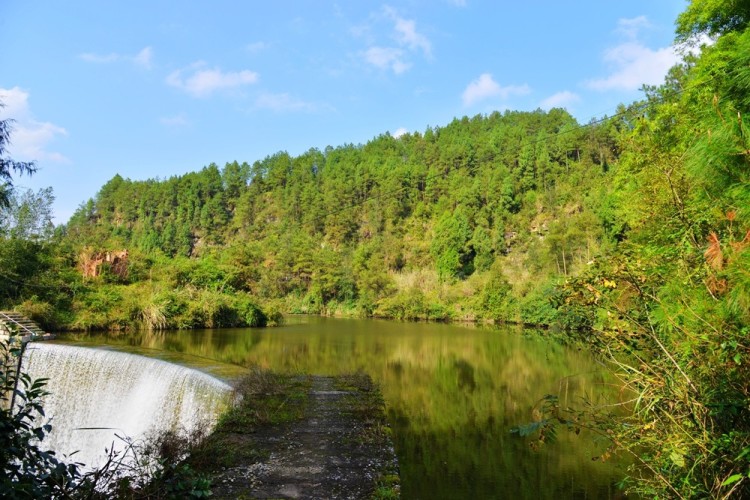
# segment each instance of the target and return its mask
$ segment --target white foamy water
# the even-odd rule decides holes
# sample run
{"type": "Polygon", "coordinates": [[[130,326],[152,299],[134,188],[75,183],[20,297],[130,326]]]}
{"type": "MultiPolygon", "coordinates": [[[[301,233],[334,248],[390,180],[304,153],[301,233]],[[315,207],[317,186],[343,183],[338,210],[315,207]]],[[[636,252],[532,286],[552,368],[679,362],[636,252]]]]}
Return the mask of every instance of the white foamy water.
{"type": "Polygon", "coordinates": [[[231,389],[229,385],[205,373],[156,359],[115,351],[55,344],[35,343],[29,345],[23,360],[24,369],[33,379],[45,377],[50,379],[45,389],[51,394],[45,397],[43,404],[47,418],[52,417],[52,431],[44,440],[43,447],[53,450],[60,456],[79,451],[71,458],[88,466],[101,465],[106,457],[105,448],[121,449],[125,446],[114,434],[139,439],[154,431],[181,430],[193,431],[198,426],[213,425],[221,411],[227,406],[231,389]],[[107,428],[103,430],[91,430],[85,428],[107,428]]]}

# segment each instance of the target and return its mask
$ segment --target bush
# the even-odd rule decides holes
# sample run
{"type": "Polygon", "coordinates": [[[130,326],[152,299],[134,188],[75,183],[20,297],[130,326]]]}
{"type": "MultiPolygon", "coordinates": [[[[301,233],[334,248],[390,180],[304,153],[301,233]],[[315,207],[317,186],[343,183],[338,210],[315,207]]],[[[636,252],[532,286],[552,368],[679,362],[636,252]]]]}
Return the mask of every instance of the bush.
{"type": "Polygon", "coordinates": [[[551,283],[535,289],[520,301],[520,314],[521,320],[524,324],[549,326],[555,323],[557,319],[558,311],[554,304],[555,294],[555,286],[551,283]]]}
{"type": "Polygon", "coordinates": [[[445,305],[436,300],[429,300],[421,290],[415,289],[411,289],[397,293],[395,296],[385,298],[380,300],[376,309],[373,314],[377,317],[384,317],[405,320],[423,320],[446,321],[451,319],[451,313],[445,305]]]}
{"type": "Polygon", "coordinates": [[[16,307],[15,310],[38,324],[44,329],[50,330],[56,328],[57,324],[55,316],[55,308],[49,303],[41,300],[35,296],[34,296],[26,300],[16,307]]]}
{"type": "MultiPolygon", "coordinates": [[[[268,316],[263,311],[259,306],[254,303],[247,297],[242,297],[237,299],[237,309],[239,313],[239,316],[244,324],[237,326],[242,326],[257,327],[266,326],[269,320],[268,316]]],[[[278,323],[280,314],[277,310],[275,320],[278,323]]]]}
{"type": "Polygon", "coordinates": [[[33,380],[21,370],[20,360],[23,354],[23,345],[13,335],[9,341],[0,341],[0,464],[2,470],[0,477],[0,498],[41,498],[68,497],[81,477],[77,464],[66,464],[59,460],[53,452],[43,449],[39,443],[51,430],[51,425],[43,419],[42,397],[46,394],[44,388],[46,379],[33,380]]]}
{"type": "Polygon", "coordinates": [[[499,269],[493,268],[491,277],[479,294],[477,308],[480,315],[484,318],[495,320],[508,321],[514,321],[516,317],[516,301],[512,294],[512,287],[499,269]]]}

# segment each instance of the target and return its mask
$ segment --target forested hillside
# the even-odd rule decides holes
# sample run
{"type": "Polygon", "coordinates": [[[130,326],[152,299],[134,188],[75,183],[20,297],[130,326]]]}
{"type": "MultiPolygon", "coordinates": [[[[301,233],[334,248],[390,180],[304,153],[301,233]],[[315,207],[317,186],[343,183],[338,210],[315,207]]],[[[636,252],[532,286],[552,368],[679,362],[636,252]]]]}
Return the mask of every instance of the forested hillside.
{"type": "Polygon", "coordinates": [[[52,237],[23,218],[33,207],[44,208],[45,193],[18,198],[3,222],[1,307],[18,307],[48,325],[66,328],[156,328],[263,324],[284,312],[360,315],[407,319],[502,321],[555,326],[607,359],[621,378],[629,410],[626,417],[600,410],[570,418],[552,404],[541,427],[575,422],[592,427],[612,441],[612,450],[631,454],[637,489],[649,496],[699,497],[750,494],[750,359],[750,144],[747,118],[750,107],[750,7],[746,1],[694,0],[678,20],[677,41],[684,44],[684,63],[673,68],[662,86],[646,88],[643,101],[621,107],[612,117],[581,125],[564,110],[491,113],[396,137],[385,134],[363,144],[314,149],[295,157],[281,151],[253,164],[233,162],[168,179],[136,180],[115,176],[52,237]]]}
{"type": "Polygon", "coordinates": [[[128,249],[130,270],[124,282],[137,284],[153,274],[154,268],[198,289],[243,291],[273,308],[287,312],[371,315],[412,319],[495,320],[550,324],[558,313],[549,301],[554,285],[575,274],[623,233],[614,218],[608,189],[617,157],[619,129],[626,125],[621,118],[581,127],[567,112],[557,109],[527,113],[509,112],[456,120],[444,127],[428,128],[424,134],[382,135],[363,145],[346,145],[321,151],[313,149],[295,158],[282,151],[252,164],[231,162],[221,168],[211,164],[199,172],[161,180],[133,181],[116,176],[103,187],[97,197],[80,208],[65,229],[65,238],[80,253],[128,249]]]}

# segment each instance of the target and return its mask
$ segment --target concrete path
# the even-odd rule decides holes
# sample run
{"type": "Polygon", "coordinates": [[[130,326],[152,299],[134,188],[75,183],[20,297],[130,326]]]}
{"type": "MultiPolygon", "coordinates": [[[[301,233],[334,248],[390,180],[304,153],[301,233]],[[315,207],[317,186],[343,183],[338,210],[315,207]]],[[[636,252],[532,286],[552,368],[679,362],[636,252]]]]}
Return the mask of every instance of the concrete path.
{"type": "Polygon", "coordinates": [[[369,397],[356,388],[341,389],[341,380],[333,377],[314,376],[308,394],[307,406],[304,418],[270,432],[259,432],[252,438],[257,456],[268,457],[228,469],[214,481],[214,498],[236,498],[345,499],[372,498],[385,471],[395,468],[396,459],[389,435],[383,428],[382,407],[377,414],[363,407],[363,398],[369,397]]]}

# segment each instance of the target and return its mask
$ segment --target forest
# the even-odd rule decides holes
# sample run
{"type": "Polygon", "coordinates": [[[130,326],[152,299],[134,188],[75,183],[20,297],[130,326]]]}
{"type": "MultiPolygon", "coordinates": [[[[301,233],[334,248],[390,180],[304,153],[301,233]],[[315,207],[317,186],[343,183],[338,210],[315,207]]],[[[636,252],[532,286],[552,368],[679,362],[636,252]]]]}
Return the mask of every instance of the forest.
{"type": "Polygon", "coordinates": [[[252,164],[234,162],[167,179],[132,181],[117,175],[102,187],[96,198],[82,205],[67,224],[50,234],[49,224],[36,227],[29,221],[42,219],[50,192],[28,193],[16,200],[5,225],[9,241],[35,247],[35,270],[6,268],[6,273],[35,278],[18,287],[10,280],[2,297],[54,329],[185,328],[263,322],[281,312],[439,320],[518,322],[549,325],[563,320],[568,328],[583,326],[561,303],[561,283],[578,274],[623,236],[607,186],[611,184],[628,113],[583,127],[563,109],[546,112],[509,112],[455,120],[446,126],[396,138],[384,134],[363,145],[311,150],[295,158],[282,151],[252,164]],[[101,256],[126,251],[119,266],[101,256]]]}
{"type": "Polygon", "coordinates": [[[34,167],[3,160],[0,220],[0,309],[17,309],[53,330],[119,330],[274,325],[287,313],[299,313],[443,321],[502,322],[544,325],[566,342],[579,343],[607,362],[620,379],[629,411],[570,415],[552,404],[543,426],[565,427],[574,421],[598,430],[610,440],[612,452],[631,456],[630,488],[644,495],[685,498],[750,496],[750,178],[750,2],[723,0],[693,0],[677,20],[677,41],[684,46],[684,61],[673,68],[662,85],[644,88],[643,100],[621,106],[613,116],[580,124],[565,110],[495,113],[455,119],[448,124],[397,137],[385,133],[364,144],[311,149],[296,157],[282,151],[251,163],[234,161],[174,177],[135,181],[116,175],[63,226],[51,225],[52,190],[13,192],[9,173],[34,167]]]}

